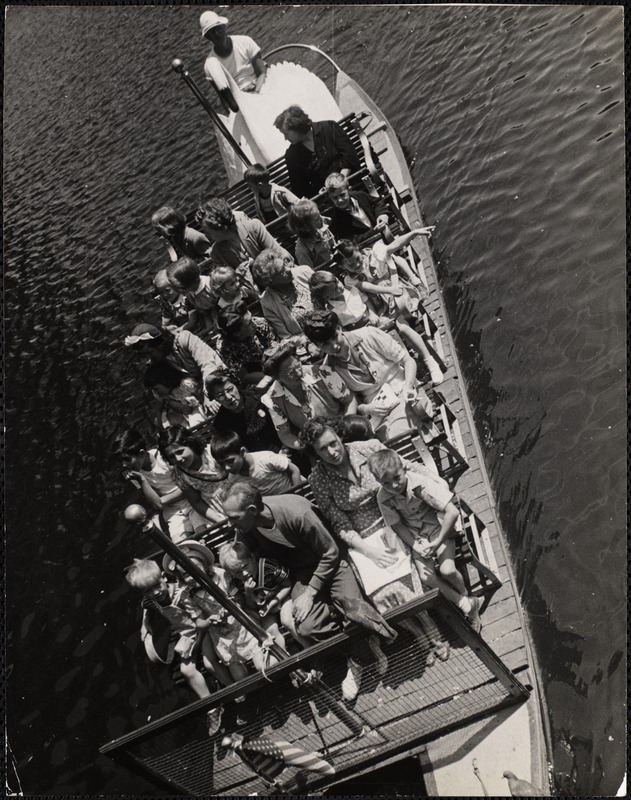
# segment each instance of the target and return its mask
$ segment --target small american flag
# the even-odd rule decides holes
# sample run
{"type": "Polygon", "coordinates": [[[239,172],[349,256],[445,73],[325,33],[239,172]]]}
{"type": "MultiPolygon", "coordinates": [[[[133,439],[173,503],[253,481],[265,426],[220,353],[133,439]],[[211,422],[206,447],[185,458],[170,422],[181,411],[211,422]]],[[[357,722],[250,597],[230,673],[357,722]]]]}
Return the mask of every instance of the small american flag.
{"type": "MultiPolygon", "coordinates": [[[[286,766],[291,766],[298,769],[311,771],[324,775],[332,775],[336,773],[332,765],[322,759],[315,752],[308,752],[284,740],[273,740],[265,736],[249,738],[244,738],[236,734],[232,735],[224,738],[222,744],[235,750],[244,757],[245,763],[254,755],[271,760],[269,767],[273,765],[274,777],[286,766]],[[280,770],[276,769],[279,764],[282,765],[280,770]]],[[[265,775],[257,769],[257,773],[265,777],[270,774],[268,770],[259,759],[255,759],[256,765],[265,770],[265,775]]]]}

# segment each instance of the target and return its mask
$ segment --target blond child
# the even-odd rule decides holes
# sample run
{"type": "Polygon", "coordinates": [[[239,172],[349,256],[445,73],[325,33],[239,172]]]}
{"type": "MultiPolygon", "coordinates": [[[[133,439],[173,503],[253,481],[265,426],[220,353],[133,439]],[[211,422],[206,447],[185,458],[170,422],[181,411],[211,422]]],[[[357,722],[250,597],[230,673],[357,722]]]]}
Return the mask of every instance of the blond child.
{"type": "Polygon", "coordinates": [[[290,596],[292,587],[288,575],[288,571],[273,559],[267,558],[256,559],[249,549],[244,543],[237,541],[221,548],[219,554],[220,564],[230,576],[234,587],[234,595],[241,601],[245,608],[255,613],[260,619],[260,623],[281,647],[285,647],[285,640],[279,628],[279,622],[289,630],[293,638],[304,647],[309,646],[309,641],[297,634],[293,617],[293,605],[290,596]]]}
{"type": "MultiPolygon", "coordinates": [[[[251,661],[259,671],[277,662],[272,659],[267,660],[261,647],[253,635],[237,620],[205,589],[197,584],[194,578],[186,572],[169,557],[165,556],[163,567],[166,573],[176,576],[179,583],[189,588],[191,605],[191,615],[194,619],[197,630],[206,631],[218,656],[229,672],[228,683],[235,682],[247,676],[247,662],[251,661]]],[[[213,553],[207,548],[194,540],[184,542],[179,546],[189,557],[212,581],[227,597],[232,590],[224,569],[215,565],[213,553]]]]}
{"type": "Polygon", "coordinates": [[[161,269],[155,275],[152,282],[153,287],[156,293],[155,298],[160,306],[161,318],[161,326],[174,332],[181,329],[187,324],[189,316],[185,297],[176,290],[169,282],[166,269],[161,269]]]}
{"type": "Polygon", "coordinates": [[[260,297],[254,287],[249,266],[245,261],[237,270],[229,266],[216,266],[210,274],[210,286],[212,297],[211,312],[216,321],[219,312],[232,307],[243,300],[249,308],[255,307],[260,297]]]}
{"type": "Polygon", "coordinates": [[[202,674],[196,666],[196,655],[198,648],[201,650],[204,666],[221,680],[221,672],[218,676],[214,668],[217,662],[210,639],[204,634],[198,636],[198,629],[194,620],[195,610],[191,602],[188,587],[181,583],[176,584],[167,582],[158,564],[150,559],[134,559],[134,563],[125,571],[128,584],[142,592],[143,618],[141,628],[141,637],[150,658],[155,659],[153,641],[153,632],[150,621],[151,612],[160,614],[166,619],[178,635],[177,641],[170,644],[164,663],[171,663],[177,656],[181,673],[199,699],[210,697],[210,691],[202,674]]]}
{"type": "Polygon", "coordinates": [[[177,369],[167,362],[150,363],[143,374],[143,383],[160,403],[162,410],[157,421],[160,428],[168,427],[174,425],[180,425],[186,428],[191,428],[205,421],[207,417],[203,408],[203,393],[201,385],[193,378],[177,369]]]}
{"type": "Polygon", "coordinates": [[[335,244],[335,240],[327,224],[328,218],[323,218],[316,203],[310,200],[301,200],[290,207],[287,220],[289,229],[298,236],[295,249],[296,263],[300,265],[306,265],[316,270],[328,264],[332,260],[335,244]]]}
{"type": "Polygon", "coordinates": [[[393,450],[383,449],[369,456],[367,465],[380,485],[377,495],[377,500],[385,523],[410,547],[413,559],[423,584],[440,590],[444,596],[458,606],[476,631],[481,629],[478,598],[468,595],[464,580],[455,563],[455,529],[459,516],[453,494],[444,480],[420,465],[413,470],[406,470],[401,457],[393,450]],[[434,558],[439,563],[437,572],[434,558]]]}

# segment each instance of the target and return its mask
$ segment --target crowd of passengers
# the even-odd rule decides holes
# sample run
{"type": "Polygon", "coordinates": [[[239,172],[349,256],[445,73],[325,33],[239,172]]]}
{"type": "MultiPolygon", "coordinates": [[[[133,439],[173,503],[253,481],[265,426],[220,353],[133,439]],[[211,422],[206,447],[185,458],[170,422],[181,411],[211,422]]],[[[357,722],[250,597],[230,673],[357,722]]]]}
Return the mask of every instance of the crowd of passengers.
{"type": "MultiPolygon", "coordinates": [[[[150,219],[170,254],[153,278],[160,324],[138,323],[124,340],[140,371],[155,420],[155,432],[147,437],[134,429],[121,430],[115,446],[126,476],[137,483],[155,520],[212,581],[262,625],[271,643],[302,648],[338,633],[351,618],[370,628],[369,653],[356,644],[347,651],[348,670],[340,688],[347,703],[358,695],[364,666],[372,659],[380,676],[388,670],[374,618],[434,587],[459,607],[475,629],[480,630],[478,599],[469,595],[454,560],[458,502],[426,449],[423,463],[410,462],[387,447],[388,440],[414,428],[429,442],[435,406],[416,376],[419,360],[434,385],[444,377],[418,330],[417,310],[426,288],[404,253],[413,238],[431,235],[428,228],[415,229],[388,242],[376,237],[390,222],[387,203],[348,182],[361,167],[353,144],[337,121],[313,122],[298,106],[289,106],[274,123],[290,144],[286,154],[289,187],[274,184],[266,167],[256,163],[244,173],[259,218],[248,216],[218,196],[203,200],[190,223],[180,210],[164,205],[150,219]],[[220,548],[217,557],[196,539],[211,525],[228,519],[239,533],[233,542],[220,548]],[[282,216],[296,238],[294,253],[281,246],[265,226],[282,216]],[[308,480],[318,508],[292,491],[308,480]],[[323,216],[316,201],[325,194],[331,205],[330,217],[323,216]]],[[[265,642],[260,642],[167,555],[162,563],[137,558],[127,572],[127,581],[143,594],[142,638],[152,644],[152,614],[166,618],[176,633],[164,660],[175,663],[199,699],[211,694],[202,666],[222,686],[276,663],[265,642]]],[[[208,10],[201,15],[202,34],[213,44],[214,53],[252,91],[259,91],[266,76],[259,49],[249,37],[227,36],[226,18],[208,10]]],[[[404,624],[425,646],[428,664],[449,658],[449,649],[429,615],[421,613],[404,624]]],[[[209,711],[210,732],[220,728],[221,707],[209,711]]]]}

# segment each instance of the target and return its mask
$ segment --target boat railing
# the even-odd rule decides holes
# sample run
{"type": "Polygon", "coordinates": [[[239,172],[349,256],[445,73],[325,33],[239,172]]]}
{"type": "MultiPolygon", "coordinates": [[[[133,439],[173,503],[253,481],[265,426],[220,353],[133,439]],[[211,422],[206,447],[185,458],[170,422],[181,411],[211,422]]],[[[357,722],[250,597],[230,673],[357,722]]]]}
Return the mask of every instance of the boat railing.
{"type": "Polygon", "coordinates": [[[448,601],[434,591],[383,615],[399,636],[386,649],[390,666],[381,679],[370,665],[365,669],[360,694],[352,707],[341,700],[340,684],[346,671],[346,655],[351,640],[360,641],[367,633],[358,626],[286,659],[263,674],[257,674],[123,736],[102,747],[100,751],[150,776],[173,790],[195,795],[246,795],[266,793],[272,783],[292,793],[317,793],[333,782],[352,777],[360,768],[418,751],[427,741],[527,698],[530,693],[448,601]],[[285,763],[279,780],[263,763],[254,772],[251,761],[244,760],[221,743],[240,742],[242,754],[252,747],[295,746],[331,765],[335,774],[302,771],[285,763]],[[433,645],[427,637],[410,635],[405,622],[418,619],[427,631],[428,613],[441,641],[450,645],[448,659],[430,662],[433,645]],[[223,705],[223,730],[209,737],[206,720],[207,710],[223,705]],[[316,675],[311,683],[299,685],[290,678],[298,670],[316,675]]]}

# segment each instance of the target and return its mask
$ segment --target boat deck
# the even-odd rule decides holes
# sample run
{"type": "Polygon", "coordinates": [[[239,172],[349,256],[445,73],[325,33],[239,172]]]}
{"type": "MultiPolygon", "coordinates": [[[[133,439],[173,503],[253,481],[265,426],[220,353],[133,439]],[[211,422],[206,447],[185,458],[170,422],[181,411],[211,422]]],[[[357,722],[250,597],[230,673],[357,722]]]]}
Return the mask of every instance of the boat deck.
{"type": "MultiPolygon", "coordinates": [[[[438,280],[437,271],[427,237],[415,239],[412,246],[419,257],[423,276],[430,294],[424,305],[439,331],[446,369],[445,378],[438,388],[458,421],[465,458],[470,468],[458,478],[455,490],[487,526],[502,586],[494,592],[482,616],[482,636],[496,654],[534,693],[516,718],[510,710],[503,724],[496,726],[494,735],[489,731],[478,745],[480,762],[486,757],[497,773],[495,755],[515,743],[515,737],[522,737],[520,756],[514,751],[512,763],[502,765],[538,785],[547,786],[549,767],[546,759],[543,727],[545,723],[541,710],[532,649],[507,552],[507,545],[499,522],[492,489],[484,461],[465,384],[448,322],[448,315],[438,280]]],[[[379,118],[379,110],[361,88],[344,77],[340,80],[338,101],[343,112],[349,107],[368,110],[374,116],[364,128],[385,170],[406,202],[402,209],[412,228],[425,226],[400,144],[393,130],[379,118]]],[[[456,773],[450,768],[440,771],[426,752],[421,761],[430,777],[428,788],[431,795],[457,794],[458,781],[453,778],[463,766],[456,761],[456,773]],[[439,775],[444,781],[444,785],[436,785],[439,775]]],[[[434,749],[438,760],[447,753],[463,753],[463,744],[474,737],[478,723],[438,740],[434,749]]],[[[480,786],[470,769],[461,786],[463,795],[479,793],[480,786]]],[[[506,780],[502,782],[494,780],[492,795],[510,796],[506,780]]]]}

